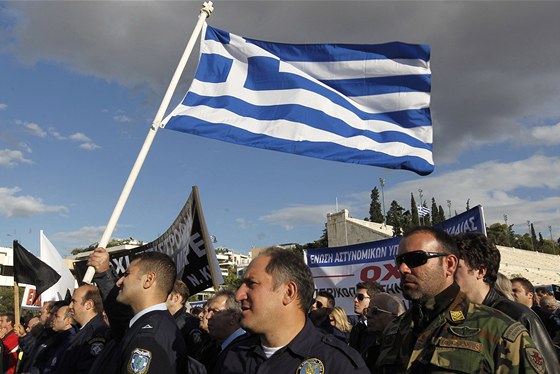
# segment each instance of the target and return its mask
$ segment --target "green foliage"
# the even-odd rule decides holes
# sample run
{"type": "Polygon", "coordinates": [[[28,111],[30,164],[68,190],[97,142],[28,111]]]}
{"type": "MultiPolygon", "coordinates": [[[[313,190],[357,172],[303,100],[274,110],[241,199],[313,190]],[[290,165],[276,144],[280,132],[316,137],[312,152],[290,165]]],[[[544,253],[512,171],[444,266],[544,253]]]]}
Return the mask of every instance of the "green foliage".
{"type": "Polygon", "coordinates": [[[224,283],[223,287],[230,290],[235,292],[240,286],[242,282],[240,277],[237,276],[236,271],[234,267],[229,267],[228,270],[228,274],[224,279],[224,283]]]}
{"type": "Polygon", "coordinates": [[[387,224],[393,226],[393,237],[402,236],[403,232],[403,226],[404,220],[403,213],[404,209],[398,204],[396,200],[392,200],[389,210],[387,213],[387,224]]]}
{"type": "Polygon", "coordinates": [[[383,223],[384,221],[381,204],[379,200],[379,190],[375,187],[374,187],[371,192],[371,201],[369,211],[370,216],[369,217],[369,221],[379,223],[383,223]]]}
{"type": "MultiPolygon", "coordinates": [[[[14,287],[0,286],[0,313],[8,313],[6,312],[15,313],[14,306],[14,287]]],[[[22,286],[19,290],[19,301],[20,305],[25,290],[22,286]]]]}
{"type": "MultiPolygon", "coordinates": [[[[124,239],[120,239],[114,238],[110,241],[108,243],[105,248],[109,248],[117,246],[131,244],[131,243],[136,244],[140,244],[142,246],[143,242],[137,240],[131,237],[131,238],[124,239]]],[[[81,248],[76,248],[70,251],[72,255],[76,255],[80,253],[92,251],[96,248],[98,247],[99,243],[98,244],[97,242],[92,244],[87,247],[81,248]]]]}
{"type": "Polygon", "coordinates": [[[411,193],[411,222],[413,226],[419,226],[420,224],[418,210],[413,193],[411,193]]]}

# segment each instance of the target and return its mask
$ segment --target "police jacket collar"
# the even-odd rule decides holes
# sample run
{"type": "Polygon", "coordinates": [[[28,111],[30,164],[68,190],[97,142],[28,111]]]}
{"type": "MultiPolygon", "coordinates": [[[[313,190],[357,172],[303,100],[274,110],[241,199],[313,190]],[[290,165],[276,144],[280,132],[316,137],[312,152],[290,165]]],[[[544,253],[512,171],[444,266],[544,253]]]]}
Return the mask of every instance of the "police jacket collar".
{"type": "Polygon", "coordinates": [[[149,307],[139,312],[130,320],[129,327],[132,327],[135,322],[142,316],[152,311],[164,310],[168,310],[165,303],[161,303],[149,307]]]}

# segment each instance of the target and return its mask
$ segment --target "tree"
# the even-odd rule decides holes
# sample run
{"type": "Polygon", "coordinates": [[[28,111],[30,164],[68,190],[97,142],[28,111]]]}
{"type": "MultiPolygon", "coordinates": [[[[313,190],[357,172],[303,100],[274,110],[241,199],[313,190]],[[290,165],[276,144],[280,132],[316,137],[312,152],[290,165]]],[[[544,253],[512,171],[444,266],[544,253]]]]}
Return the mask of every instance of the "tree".
{"type": "Polygon", "coordinates": [[[439,204],[438,210],[439,222],[442,222],[446,220],[444,208],[440,205],[439,204]]]}
{"type": "MultiPolygon", "coordinates": [[[[14,287],[10,286],[0,286],[0,313],[15,313],[14,306],[14,287]]],[[[19,290],[19,299],[21,303],[25,289],[26,288],[21,287],[19,290]]]]}
{"type": "Polygon", "coordinates": [[[387,224],[393,226],[393,237],[400,236],[402,235],[403,221],[403,208],[398,204],[396,200],[392,200],[389,210],[387,213],[387,224]]]}
{"type": "Polygon", "coordinates": [[[533,223],[531,223],[530,226],[530,232],[532,243],[534,247],[534,250],[537,250],[538,248],[537,238],[536,235],[533,223]]]}
{"type": "Polygon", "coordinates": [[[228,275],[224,277],[224,288],[228,289],[235,292],[241,285],[242,281],[238,275],[237,276],[236,269],[232,266],[231,265],[228,269],[228,275]]]}
{"type": "Polygon", "coordinates": [[[381,205],[379,199],[379,191],[377,187],[374,187],[371,192],[371,201],[369,211],[369,221],[378,223],[382,223],[384,222],[384,218],[381,205]]]}
{"type": "Polygon", "coordinates": [[[542,250],[543,250],[545,242],[544,243],[544,239],[541,233],[542,232],[539,232],[538,237],[539,238],[538,241],[538,248],[542,250]]]}
{"type": "Polygon", "coordinates": [[[495,223],[490,226],[486,228],[488,237],[491,241],[497,245],[508,246],[508,227],[504,224],[499,223],[495,223]]]}
{"type": "Polygon", "coordinates": [[[411,222],[413,226],[419,226],[420,224],[418,210],[413,193],[411,193],[411,222]]]}
{"type": "Polygon", "coordinates": [[[431,211],[432,223],[434,225],[436,225],[444,221],[445,221],[445,215],[442,207],[437,205],[434,197],[432,197],[431,211]]]}
{"type": "MultiPolygon", "coordinates": [[[[145,244],[142,242],[131,237],[126,239],[120,239],[114,238],[110,240],[107,244],[105,248],[109,248],[122,245],[132,244],[136,245],[140,245],[145,244]]],[[[85,252],[92,251],[99,246],[98,241],[84,248],[76,248],[71,250],[71,254],[74,255],[85,252]]]]}

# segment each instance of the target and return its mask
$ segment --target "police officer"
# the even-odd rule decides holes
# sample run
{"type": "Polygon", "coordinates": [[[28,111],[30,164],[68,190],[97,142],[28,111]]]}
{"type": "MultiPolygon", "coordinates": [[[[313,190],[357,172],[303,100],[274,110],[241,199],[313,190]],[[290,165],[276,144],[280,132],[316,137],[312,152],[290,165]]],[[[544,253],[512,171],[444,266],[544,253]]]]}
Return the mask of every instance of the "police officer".
{"type": "Polygon", "coordinates": [[[74,319],[81,327],[73,339],[71,344],[61,357],[60,362],[57,366],[56,374],[69,373],[81,374],[88,372],[94,361],[99,355],[105,346],[109,330],[103,318],[103,305],[100,293],[96,286],[89,285],[85,285],[76,289],[73,294],[69,307],[71,313],[74,319]]]}
{"type": "Polygon", "coordinates": [[[242,313],[241,326],[252,334],[223,354],[214,371],[225,374],[235,373],[370,373],[358,353],[333,336],[323,334],[316,329],[307,317],[307,312],[311,306],[314,286],[311,272],[299,255],[279,248],[273,248],[264,251],[252,261],[243,276],[241,285],[236,293],[236,300],[241,303],[242,313]]]}
{"type": "Polygon", "coordinates": [[[188,355],[200,361],[200,354],[204,345],[209,338],[208,334],[202,331],[199,326],[200,322],[199,318],[193,316],[187,312],[185,305],[189,296],[189,291],[187,286],[182,280],[176,280],[172,291],[169,295],[166,301],[167,308],[174,318],[176,323],[182,334],[187,347],[187,351],[188,355]]]}
{"type": "Polygon", "coordinates": [[[379,373],[406,373],[455,372],[473,373],[477,372],[544,373],[545,369],[543,359],[523,325],[492,308],[470,302],[454,280],[459,257],[459,253],[454,239],[444,231],[430,227],[419,227],[406,234],[399,244],[398,253],[395,259],[401,278],[401,285],[404,297],[411,301],[411,309],[387,326],[384,332],[381,348],[375,371],[379,373]]]}
{"type": "MultiPolygon", "coordinates": [[[[105,348],[92,367],[89,373],[183,373],[186,369],[186,347],[180,331],[171,315],[167,310],[165,302],[174,285],[176,274],[176,267],[170,257],[160,252],[147,252],[140,255],[133,260],[124,274],[107,295],[103,293],[108,289],[109,255],[103,248],[97,248],[90,256],[87,264],[96,267],[96,281],[104,298],[104,304],[111,326],[117,333],[117,339],[105,348]],[[133,316],[128,322],[123,334],[119,333],[123,328],[122,323],[126,314],[124,306],[130,306],[133,316]]],[[[129,312],[127,318],[132,317],[129,312]]]]}

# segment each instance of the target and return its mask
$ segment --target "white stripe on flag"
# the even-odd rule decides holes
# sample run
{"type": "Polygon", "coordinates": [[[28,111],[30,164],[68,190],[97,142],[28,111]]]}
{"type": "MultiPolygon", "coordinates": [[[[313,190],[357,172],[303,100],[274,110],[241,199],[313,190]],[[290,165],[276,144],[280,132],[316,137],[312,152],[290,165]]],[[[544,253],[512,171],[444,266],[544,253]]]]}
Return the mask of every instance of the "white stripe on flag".
{"type": "Polygon", "coordinates": [[[378,46],[318,45],[290,45],[249,40],[205,25],[201,42],[201,57],[195,78],[183,102],[162,121],[163,127],[240,144],[333,160],[412,170],[422,175],[429,174],[433,170],[431,117],[429,113],[430,83],[429,53],[426,47],[396,43],[378,46]]]}

